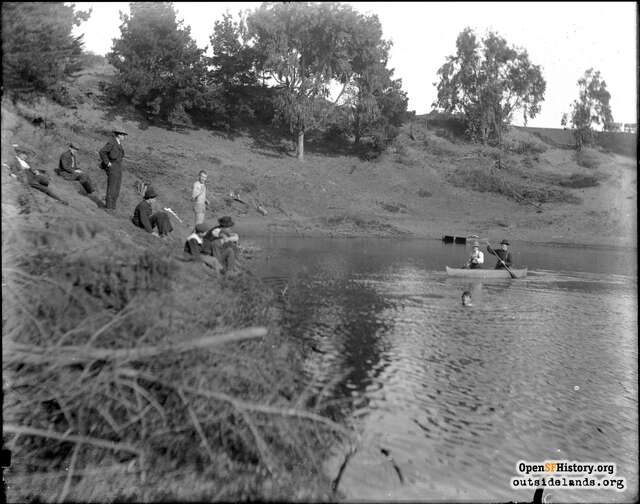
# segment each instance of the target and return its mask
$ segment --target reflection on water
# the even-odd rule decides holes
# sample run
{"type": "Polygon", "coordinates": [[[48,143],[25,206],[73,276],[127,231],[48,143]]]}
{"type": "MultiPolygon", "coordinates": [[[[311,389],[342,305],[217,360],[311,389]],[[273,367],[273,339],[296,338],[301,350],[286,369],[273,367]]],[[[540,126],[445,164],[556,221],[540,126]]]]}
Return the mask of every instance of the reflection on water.
{"type": "Polygon", "coordinates": [[[546,491],[553,501],[629,500],[638,486],[637,317],[637,268],[634,251],[583,249],[537,246],[515,252],[516,263],[528,266],[532,274],[524,280],[471,280],[447,278],[443,266],[463,263],[467,250],[463,247],[423,241],[281,239],[261,242],[268,257],[261,266],[267,281],[280,289],[296,277],[283,316],[285,329],[310,344],[308,370],[315,378],[318,392],[336,399],[350,398],[349,413],[361,434],[362,446],[343,474],[340,490],[353,499],[442,499],[529,500],[534,491],[512,490],[509,485],[518,460],[613,461],[631,489],[626,492],[558,490],[546,491]],[[461,307],[460,296],[465,289],[472,292],[473,307],[461,307]]]}

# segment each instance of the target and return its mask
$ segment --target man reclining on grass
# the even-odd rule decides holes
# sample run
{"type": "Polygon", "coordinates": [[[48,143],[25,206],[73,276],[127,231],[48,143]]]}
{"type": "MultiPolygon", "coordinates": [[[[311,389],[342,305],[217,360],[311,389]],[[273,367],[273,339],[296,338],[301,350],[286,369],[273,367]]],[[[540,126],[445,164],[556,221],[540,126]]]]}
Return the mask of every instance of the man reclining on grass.
{"type": "Polygon", "coordinates": [[[54,193],[48,188],[50,181],[50,177],[44,170],[33,168],[27,163],[28,156],[25,150],[19,149],[17,145],[14,145],[15,155],[11,166],[9,167],[11,171],[17,178],[31,187],[38,190],[59,201],[65,205],[69,204],[54,193]]]}
{"type": "Polygon", "coordinates": [[[165,211],[159,210],[153,213],[153,205],[156,200],[157,194],[154,188],[149,185],[146,190],[143,200],[136,206],[132,220],[133,224],[141,228],[145,229],[148,233],[152,233],[157,236],[158,235],[163,238],[167,236],[173,229],[168,215],[165,211]],[[153,230],[157,227],[157,232],[153,230]]]}

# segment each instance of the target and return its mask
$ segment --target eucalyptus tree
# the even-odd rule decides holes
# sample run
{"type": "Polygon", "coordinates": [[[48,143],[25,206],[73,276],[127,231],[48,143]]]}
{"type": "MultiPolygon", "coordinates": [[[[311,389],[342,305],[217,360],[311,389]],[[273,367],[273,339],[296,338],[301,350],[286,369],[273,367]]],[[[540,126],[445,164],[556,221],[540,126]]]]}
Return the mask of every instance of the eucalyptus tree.
{"type": "Polygon", "coordinates": [[[465,28],[459,35],[456,42],[457,54],[448,56],[445,63],[438,69],[437,100],[433,105],[451,113],[461,113],[465,116],[470,136],[475,139],[480,138],[484,144],[491,138],[501,145],[503,128],[511,122],[514,113],[518,110],[522,111],[524,123],[538,114],[546,88],[546,83],[542,75],[541,66],[531,63],[527,51],[510,46],[504,38],[492,32],[480,41],[471,28],[465,28]]]}
{"type": "Polygon", "coordinates": [[[609,103],[611,96],[606,87],[606,83],[601,77],[600,72],[590,67],[577,82],[579,91],[579,98],[572,103],[570,119],[565,112],[562,117],[561,125],[566,126],[569,118],[576,142],[576,147],[579,151],[584,144],[592,141],[594,133],[594,125],[602,127],[604,131],[614,131],[616,128],[609,103]]]}
{"type": "Polygon", "coordinates": [[[275,101],[277,118],[284,123],[297,138],[297,156],[301,161],[304,156],[304,131],[322,122],[334,104],[338,102],[349,86],[357,85],[356,76],[361,75],[373,64],[381,59],[380,48],[385,46],[381,38],[381,32],[370,19],[354,10],[351,6],[337,3],[264,3],[247,17],[247,27],[257,54],[257,66],[264,77],[274,81],[278,91],[275,101]],[[337,82],[343,87],[335,100],[329,101],[331,85],[337,82]]]}

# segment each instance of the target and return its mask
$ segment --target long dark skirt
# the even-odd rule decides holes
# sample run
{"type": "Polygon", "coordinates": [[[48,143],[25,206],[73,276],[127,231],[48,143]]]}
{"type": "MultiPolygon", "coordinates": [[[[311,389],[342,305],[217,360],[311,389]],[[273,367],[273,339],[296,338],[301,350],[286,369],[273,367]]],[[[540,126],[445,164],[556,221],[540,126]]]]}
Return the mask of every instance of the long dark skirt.
{"type": "Polygon", "coordinates": [[[171,232],[172,232],[173,228],[168,213],[163,211],[159,211],[154,214],[150,217],[150,222],[153,228],[157,227],[159,235],[166,235],[171,232]]]}

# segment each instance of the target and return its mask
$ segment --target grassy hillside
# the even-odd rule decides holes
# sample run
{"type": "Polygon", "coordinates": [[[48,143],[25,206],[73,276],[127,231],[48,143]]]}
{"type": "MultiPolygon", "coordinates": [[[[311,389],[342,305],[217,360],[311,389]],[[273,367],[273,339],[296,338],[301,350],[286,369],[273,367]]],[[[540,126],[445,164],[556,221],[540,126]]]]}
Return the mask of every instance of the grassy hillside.
{"type": "Polygon", "coordinates": [[[105,192],[105,174],[97,169],[97,150],[103,145],[112,123],[124,124],[129,133],[126,143],[126,168],[117,216],[123,218],[132,212],[137,199],[132,187],[138,178],[152,183],[160,192],[160,200],[190,220],[189,190],[200,168],[208,171],[215,201],[211,219],[227,212],[237,217],[239,231],[243,233],[266,233],[393,236],[400,235],[438,237],[444,234],[483,234],[495,237],[508,235],[515,239],[585,243],[611,241],[621,244],[635,243],[635,160],[590,149],[580,154],[554,147],[516,127],[507,136],[508,152],[459,142],[422,127],[420,123],[406,125],[394,145],[376,161],[366,161],[345,153],[331,153],[331,145],[308,146],[305,162],[296,161],[290,141],[272,137],[263,130],[239,132],[229,135],[203,129],[175,131],[145,126],[118,111],[101,106],[99,82],[110,78],[108,65],[84,72],[75,83],[75,96],[85,100],[75,111],[45,103],[37,107],[16,106],[3,108],[3,115],[15,119],[14,138],[36,150],[44,166],[52,167],[67,139],[79,143],[81,167],[89,170],[105,192]],[[52,130],[33,132],[19,117],[47,117],[56,124],[52,130]],[[232,190],[239,193],[251,206],[247,207],[224,197],[232,190]],[[268,211],[264,217],[252,206],[258,204],[268,211]]]}

